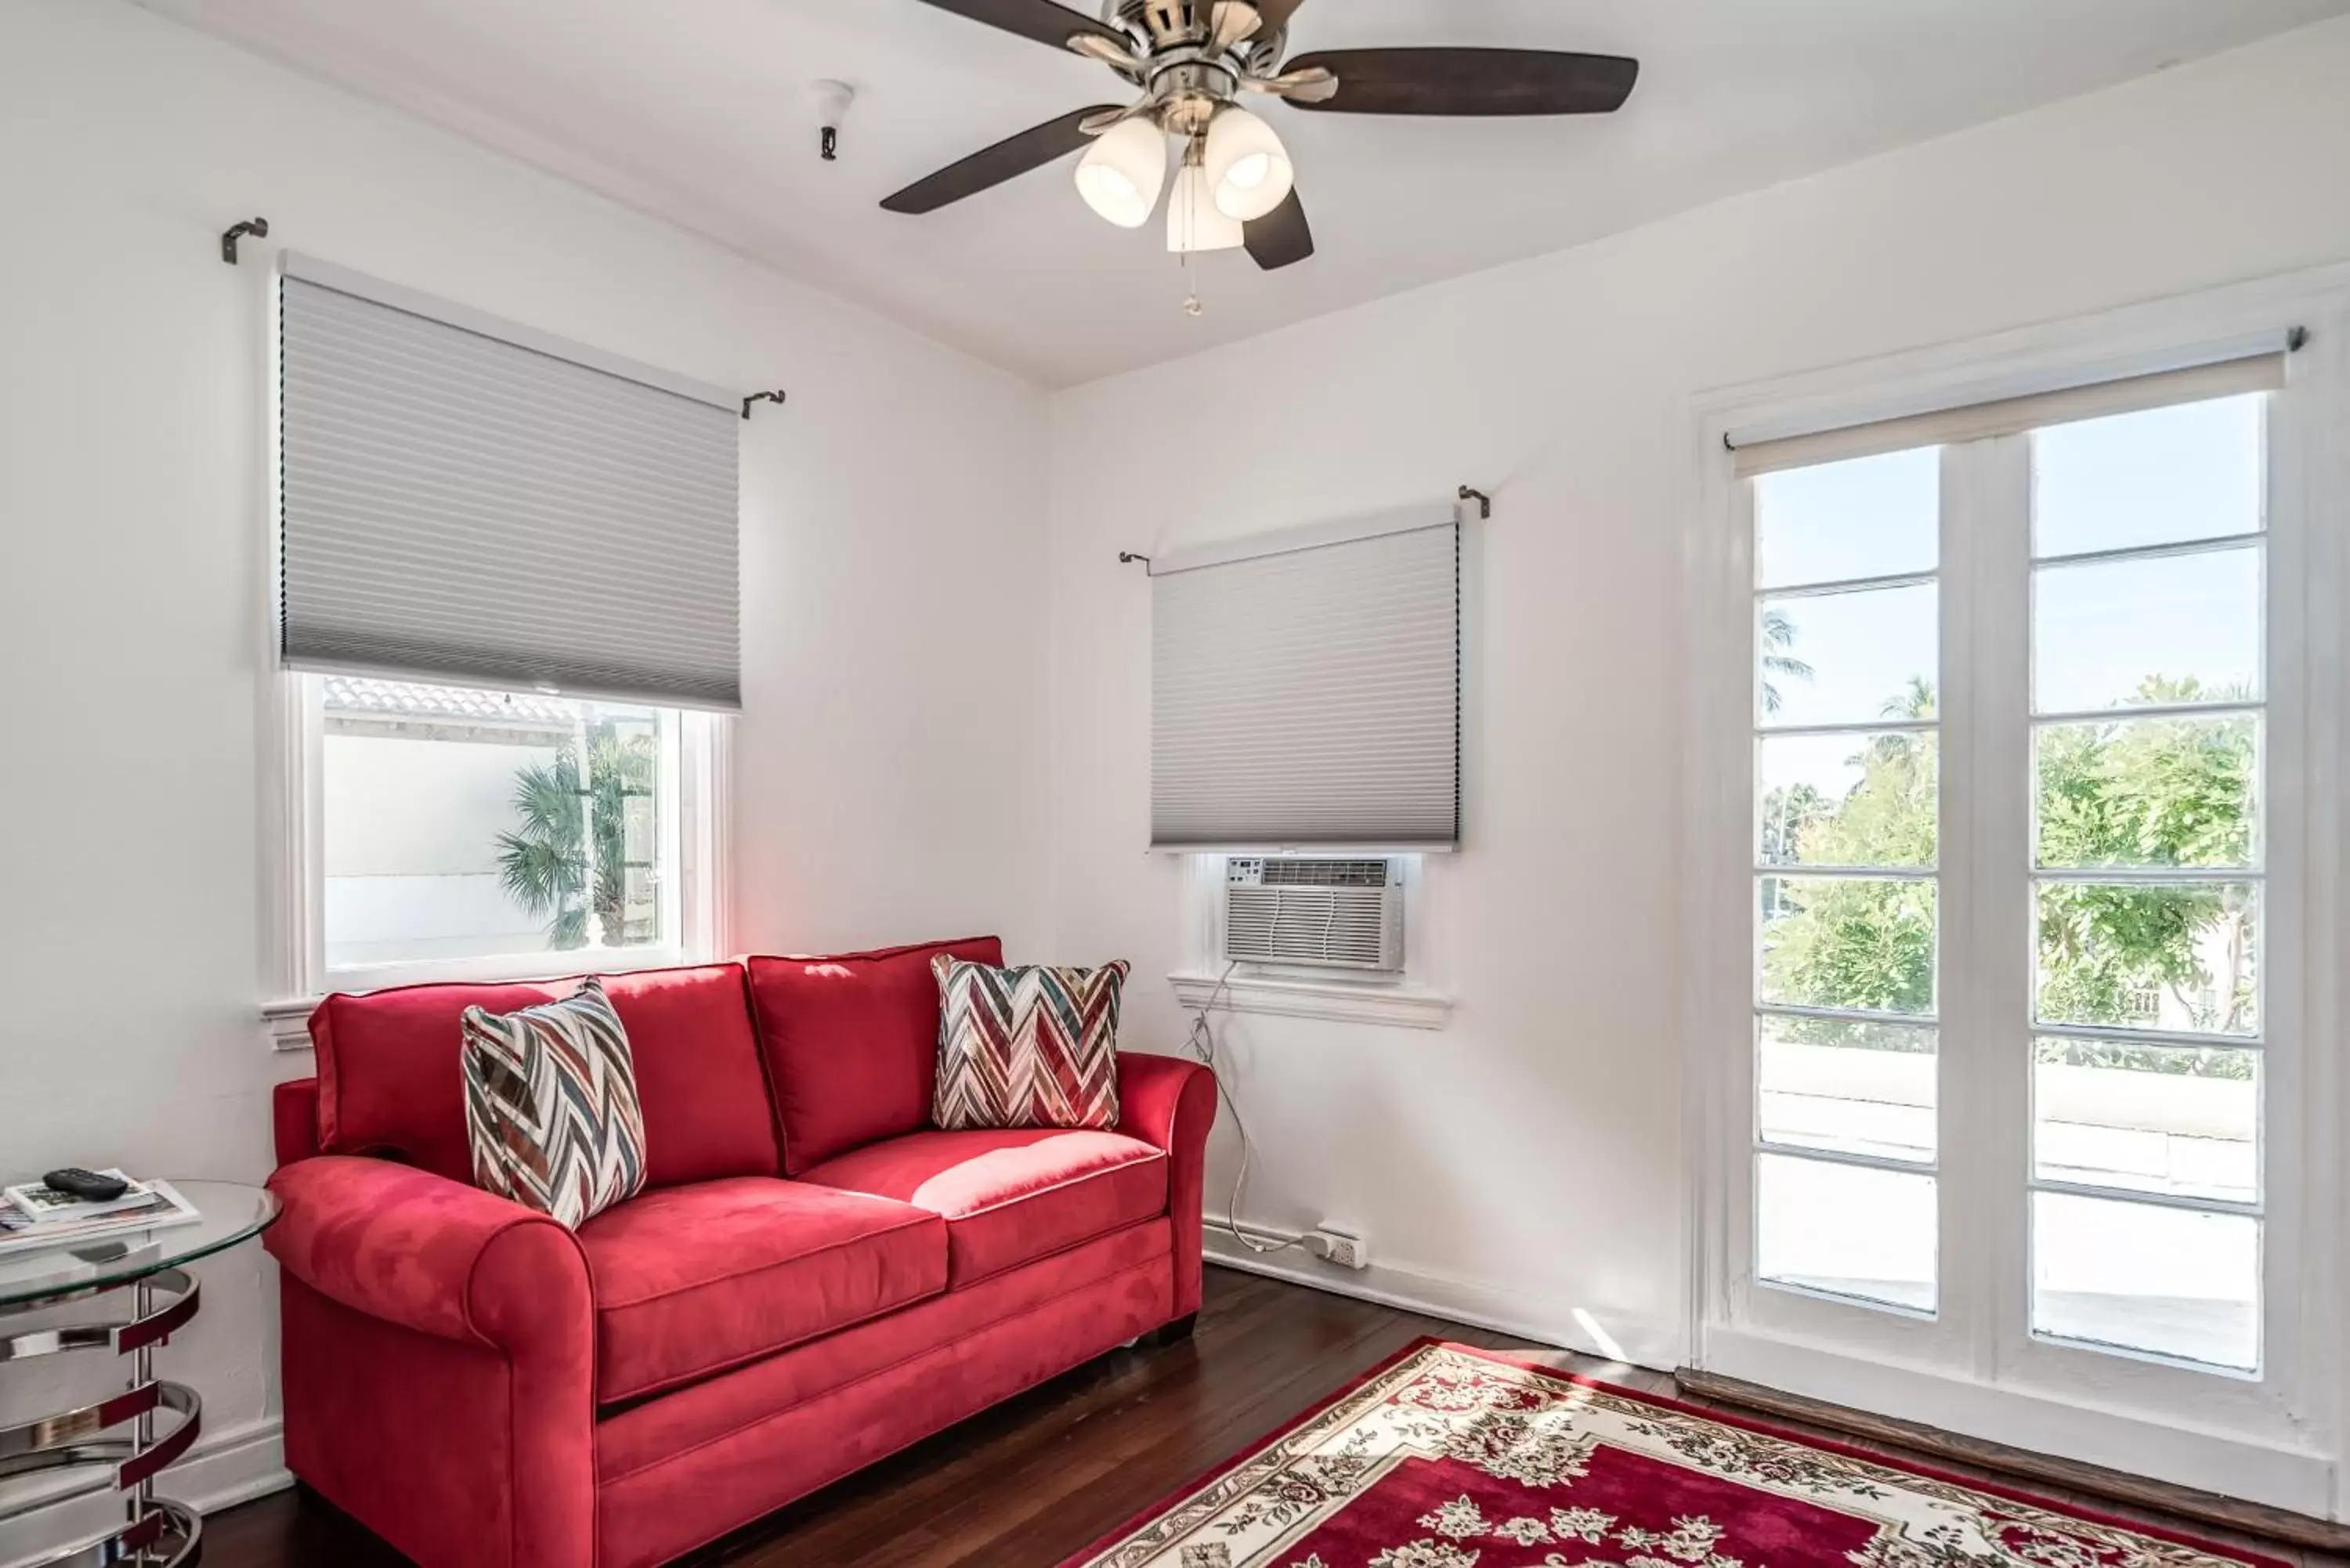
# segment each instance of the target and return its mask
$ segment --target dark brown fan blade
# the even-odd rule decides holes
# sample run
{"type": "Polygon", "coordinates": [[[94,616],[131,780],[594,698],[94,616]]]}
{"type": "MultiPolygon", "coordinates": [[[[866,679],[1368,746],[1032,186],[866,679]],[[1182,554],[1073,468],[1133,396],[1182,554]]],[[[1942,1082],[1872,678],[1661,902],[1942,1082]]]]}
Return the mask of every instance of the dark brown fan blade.
{"type": "Polygon", "coordinates": [[[971,156],[891,195],[881,203],[885,211],[908,214],[927,213],[993,187],[1084,148],[1093,140],[1079,128],[1094,115],[1117,111],[1117,106],[1092,106],[1028,130],[971,156]]]}
{"type": "Polygon", "coordinates": [[[1053,0],[926,0],[934,6],[1056,48],[1066,48],[1068,38],[1078,34],[1093,34],[1117,43],[1122,48],[1131,48],[1133,40],[1123,33],[1053,0]]]}
{"type": "Polygon", "coordinates": [[[1638,61],[1619,57],[1528,50],[1462,47],[1402,47],[1327,51],[1289,60],[1284,73],[1318,66],[1334,73],[1340,84],[1334,97],[1320,103],[1293,100],[1298,108],[1321,111],[1420,116],[1514,116],[1605,113],[1618,109],[1629,95],[1638,76],[1638,61]]]}
{"type": "Polygon", "coordinates": [[[1315,243],[1298,194],[1293,190],[1284,203],[1266,217],[1244,224],[1244,244],[1251,255],[1264,271],[1277,270],[1305,260],[1315,254],[1315,243]]]}

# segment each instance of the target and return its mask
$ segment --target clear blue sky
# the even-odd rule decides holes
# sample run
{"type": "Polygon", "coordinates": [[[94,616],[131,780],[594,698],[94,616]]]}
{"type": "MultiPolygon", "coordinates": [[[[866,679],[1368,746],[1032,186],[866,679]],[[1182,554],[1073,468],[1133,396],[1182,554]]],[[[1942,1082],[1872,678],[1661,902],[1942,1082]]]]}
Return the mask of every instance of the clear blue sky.
{"type": "MultiPolygon", "coordinates": [[[[2101,709],[2127,703],[2147,675],[2198,676],[2208,686],[2259,682],[2262,551],[2249,547],[2223,553],[2040,569],[2034,582],[2035,710],[2044,711],[2101,709]]],[[[2042,556],[2258,532],[2262,524],[2262,399],[2254,395],[2050,428],[2034,435],[2034,551],[2042,556]]],[[[1938,552],[1939,450],[1925,449],[1764,476],[1757,481],[1758,581],[1764,589],[1934,569],[1938,552]]],[[[1791,655],[1812,666],[1813,677],[1769,676],[1782,704],[1766,724],[1798,725],[1873,720],[1906,693],[1912,677],[1936,677],[1938,588],[1921,585],[1861,593],[1764,600],[1794,625],[1791,655]]],[[[1842,761],[1856,748],[1847,740],[1771,744],[1763,759],[1772,784],[1803,778],[1835,794],[1853,782],[1842,761]]]]}

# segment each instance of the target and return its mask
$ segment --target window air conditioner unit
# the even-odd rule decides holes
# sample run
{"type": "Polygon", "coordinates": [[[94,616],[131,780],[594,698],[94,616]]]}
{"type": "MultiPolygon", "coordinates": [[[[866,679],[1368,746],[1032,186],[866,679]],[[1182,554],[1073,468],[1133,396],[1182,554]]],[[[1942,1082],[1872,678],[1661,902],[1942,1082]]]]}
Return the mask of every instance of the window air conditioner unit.
{"type": "Polygon", "coordinates": [[[1224,954],[1226,961],[1398,972],[1404,968],[1404,919],[1400,867],[1385,858],[1231,858],[1226,864],[1224,954]]]}

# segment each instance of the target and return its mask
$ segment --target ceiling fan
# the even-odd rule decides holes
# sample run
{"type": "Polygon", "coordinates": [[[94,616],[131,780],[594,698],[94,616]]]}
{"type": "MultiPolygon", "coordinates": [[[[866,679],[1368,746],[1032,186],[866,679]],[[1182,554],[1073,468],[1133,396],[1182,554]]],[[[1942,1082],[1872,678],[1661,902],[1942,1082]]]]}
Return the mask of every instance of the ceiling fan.
{"type": "Polygon", "coordinates": [[[1638,74],[1638,60],[1610,56],[1503,48],[1399,47],[1328,51],[1284,59],[1291,19],[1304,0],[1104,0],[1100,21],[1051,0],[925,0],[939,8],[1101,62],[1143,94],[1130,104],[1084,108],[1002,141],[891,195],[881,205],[894,213],[927,213],[1086,148],[1075,176],[1079,192],[1095,212],[1120,227],[1139,228],[1149,220],[1167,184],[1167,138],[1180,140],[1183,153],[1168,209],[1169,250],[1182,253],[1243,247],[1269,271],[1307,259],[1315,248],[1288,154],[1272,126],[1240,103],[1243,94],[1283,99],[1300,108],[1328,112],[1421,116],[1518,116],[1610,113],[1626,102],[1638,74]]]}

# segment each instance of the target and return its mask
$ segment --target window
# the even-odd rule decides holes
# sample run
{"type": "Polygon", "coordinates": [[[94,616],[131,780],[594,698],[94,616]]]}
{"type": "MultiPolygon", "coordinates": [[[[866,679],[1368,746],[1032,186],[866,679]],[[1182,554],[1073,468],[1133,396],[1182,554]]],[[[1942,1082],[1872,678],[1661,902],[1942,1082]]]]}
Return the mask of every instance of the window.
{"type": "Polygon", "coordinates": [[[287,1006],[327,990],[362,990],[427,980],[512,978],[587,970],[615,971],[695,961],[723,950],[714,870],[719,721],[680,710],[346,676],[286,677],[307,822],[297,838],[315,846],[288,867],[304,927],[289,934],[287,1006]]]}
{"type": "Polygon", "coordinates": [[[2060,426],[2033,434],[2032,719],[2035,979],[2033,1004],[2032,1330],[2040,1334],[2251,1373],[2261,1366],[2262,1162],[2260,1158],[2265,695],[2265,395],[2245,395],[2060,426]]]}
{"type": "Polygon", "coordinates": [[[1755,626],[1756,1268],[1771,1282],[1929,1314],[1936,1309],[1939,856],[1939,452],[1927,448],[1774,473],[1755,481],[1755,626]]]}
{"type": "Polygon", "coordinates": [[[269,791],[277,862],[269,946],[280,1043],[319,992],[433,980],[510,978],[692,961],[723,951],[724,714],[739,706],[738,396],[325,263],[285,254],[277,280],[273,637],[277,663],[268,706],[285,753],[269,791]]]}
{"type": "MultiPolygon", "coordinates": [[[[1981,912],[1948,907],[1941,883],[1943,761],[1996,753],[2007,725],[2028,730],[2030,844],[2003,846],[2029,859],[2033,984],[1995,1034],[1999,1049],[2030,1053],[2030,1329],[2039,1336],[2245,1373],[2260,1368],[2261,1010],[2265,393],[2250,393],[1764,472],[1754,479],[1755,1120],[1753,1270],[1767,1283],[1931,1316],[1939,1306],[1940,993],[1982,977],[1943,974],[1943,927],[1981,912]],[[2029,530],[2029,705],[1982,696],[1974,732],[1946,748],[1938,696],[1945,666],[1972,659],[1939,618],[1943,495],[1965,478],[1991,481],[2020,450],[2029,482],[1992,503],[2029,530]]],[[[2002,589],[1974,584],[1978,611],[2002,589]]]]}
{"type": "Polygon", "coordinates": [[[2175,371],[2134,325],[2036,333],[1967,364],[1950,349],[1721,400],[1731,446],[1693,549],[1700,691],[1692,713],[1696,1045],[1708,1064],[1699,1360],[1721,1373],[2189,1482],[2227,1484],[2286,1507],[2321,1482],[2293,1454],[2331,1354],[2304,1303],[2339,1254],[2324,1173],[2303,1155],[2338,1135],[2330,1077],[2303,1043],[2331,1030],[2339,998],[2305,950],[2337,923],[2344,885],[2330,836],[2341,678],[2316,628],[2339,597],[2338,496],[2320,477],[2346,389],[2342,359],[2282,351],[2282,331],[2221,327],[2178,305],[2187,340],[2244,343],[2231,357],[2175,371]],[[2148,376],[2067,382],[2068,354],[2101,367],[2153,360],[2148,376]],[[2027,395],[1970,401],[1966,377],[2027,395]],[[1892,419],[1833,425],[1838,410],[1892,419]]]}
{"type": "Polygon", "coordinates": [[[589,950],[596,963],[607,954],[679,948],[677,814],[679,711],[342,677],[321,677],[312,684],[322,705],[323,929],[328,970],[346,973],[416,961],[512,958],[589,950]]]}

